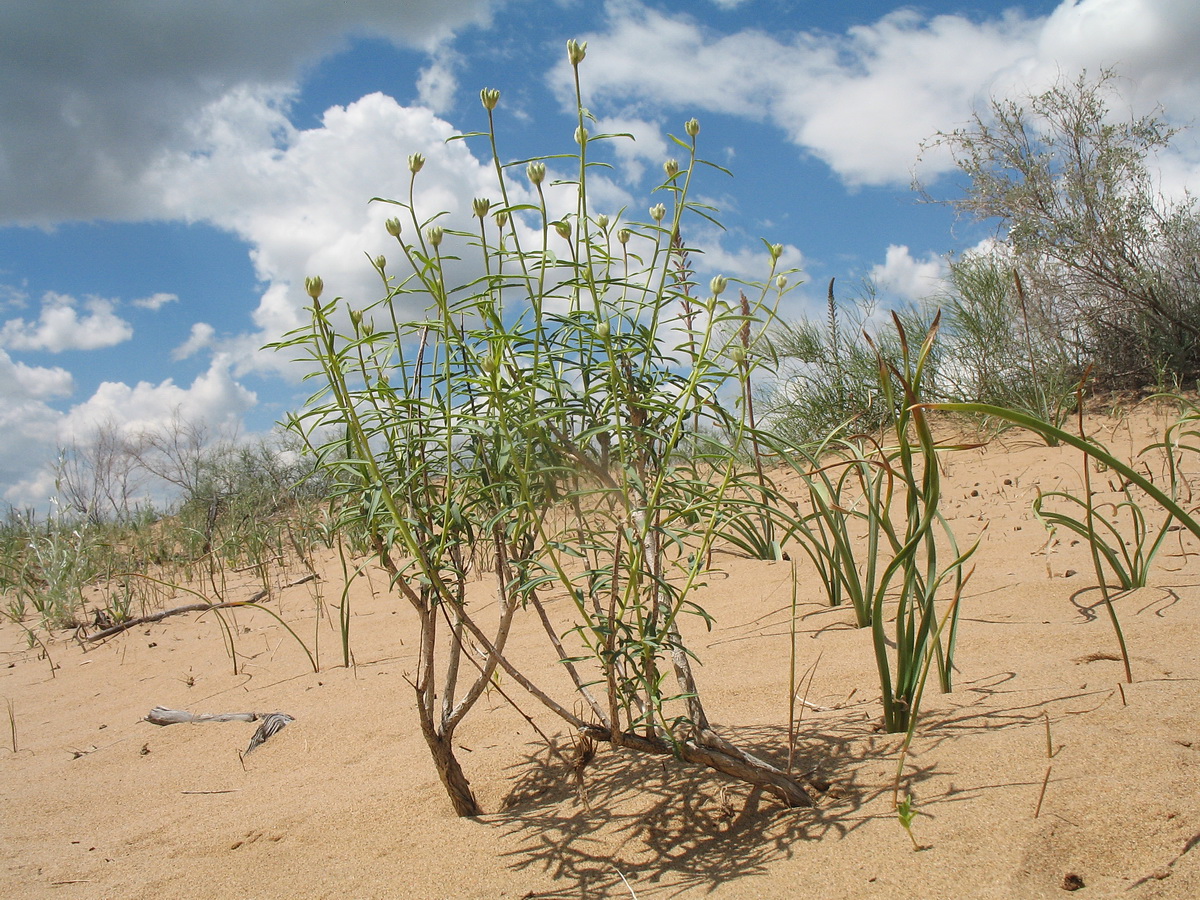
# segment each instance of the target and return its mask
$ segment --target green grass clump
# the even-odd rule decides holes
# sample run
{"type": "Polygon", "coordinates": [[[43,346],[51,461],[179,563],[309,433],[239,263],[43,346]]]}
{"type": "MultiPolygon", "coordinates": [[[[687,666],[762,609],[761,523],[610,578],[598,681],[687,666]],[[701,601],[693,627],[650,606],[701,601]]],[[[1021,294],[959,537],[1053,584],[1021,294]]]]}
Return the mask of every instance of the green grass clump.
{"type": "Polygon", "coordinates": [[[1173,522],[1200,538],[1200,522],[1178,501],[1181,489],[1180,458],[1183,453],[1200,453],[1200,447],[1194,441],[1200,434],[1196,427],[1200,415],[1194,403],[1175,397],[1183,410],[1177,422],[1167,430],[1162,441],[1152,443],[1137,453],[1137,462],[1122,460],[1097,441],[1084,434],[1081,410],[1078,435],[1022,411],[976,403],[927,403],[928,408],[993,417],[1031,431],[1050,443],[1067,444],[1083,452],[1083,497],[1060,491],[1038,496],[1033,508],[1051,528],[1064,527],[1087,540],[1097,581],[1119,645],[1128,681],[1133,677],[1123,632],[1109,593],[1108,576],[1114,574],[1123,590],[1146,585],[1152,564],[1173,522]],[[1093,464],[1105,467],[1124,480],[1120,490],[1126,499],[1111,505],[1096,505],[1089,471],[1093,464]],[[1167,486],[1157,485],[1144,457],[1152,452],[1160,452],[1165,460],[1167,486]],[[1148,527],[1144,504],[1148,499],[1161,508],[1165,515],[1157,527],[1148,527]],[[1061,509],[1046,510],[1046,500],[1056,500],[1080,511],[1074,515],[1061,509]],[[1122,529],[1116,514],[1124,512],[1131,524],[1122,529]],[[1112,509],[1113,515],[1104,515],[1101,509],[1112,509]]]}
{"type": "Polygon", "coordinates": [[[918,351],[912,353],[902,319],[894,317],[898,361],[890,361],[869,337],[867,342],[876,348],[877,379],[885,408],[893,412],[886,432],[878,436],[861,435],[835,438],[807,452],[787,456],[805,482],[812,512],[799,520],[795,532],[823,577],[831,605],[851,601],[858,627],[870,628],[883,701],[885,727],[890,731],[907,731],[915,723],[927,671],[935,663],[943,690],[950,691],[959,599],[966,580],[965,566],[977,547],[960,552],[951,529],[940,511],[941,490],[938,454],[949,448],[937,446],[922,404],[924,383],[939,324],[936,316],[918,351]],[[939,539],[950,548],[950,562],[939,562],[939,539]],[[946,586],[951,598],[939,606],[938,593],[946,586]]]}
{"type": "MultiPolygon", "coordinates": [[[[117,624],[161,609],[176,585],[185,585],[206,577],[211,595],[223,600],[229,570],[255,570],[267,591],[271,589],[271,574],[295,562],[311,568],[310,555],[325,537],[321,527],[325,489],[299,454],[274,439],[240,443],[189,444],[189,452],[176,454],[177,460],[190,459],[188,478],[144,453],[138,458],[132,438],[123,451],[132,455],[119,466],[125,473],[159,471],[167,482],[184,486],[176,508],[160,513],[145,503],[115,501],[109,514],[101,515],[95,507],[71,503],[69,499],[97,495],[98,488],[84,489],[79,480],[87,468],[74,465],[68,470],[76,481],[53,506],[53,515],[41,520],[31,510],[21,515],[12,510],[0,528],[0,613],[29,629],[63,629],[98,623],[117,624]]],[[[200,433],[199,429],[175,421],[168,428],[174,439],[159,438],[162,445],[184,445],[181,435],[200,433]]],[[[105,443],[111,452],[115,445],[110,434],[105,443]]]]}

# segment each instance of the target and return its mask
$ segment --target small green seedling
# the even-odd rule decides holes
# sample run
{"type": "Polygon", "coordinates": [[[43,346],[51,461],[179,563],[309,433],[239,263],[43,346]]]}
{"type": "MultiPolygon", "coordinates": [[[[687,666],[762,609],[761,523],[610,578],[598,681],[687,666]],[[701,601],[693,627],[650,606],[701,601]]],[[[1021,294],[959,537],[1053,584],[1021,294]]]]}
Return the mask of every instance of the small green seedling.
{"type": "Polygon", "coordinates": [[[913,844],[915,851],[921,851],[927,848],[920,845],[916,840],[911,828],[912,822],[917,814],[917,810],[913,807],[913,799],[911,794],[906,794],[904,799],[896,804],[896,808],[898,821],[905,830],[913,844]]]}

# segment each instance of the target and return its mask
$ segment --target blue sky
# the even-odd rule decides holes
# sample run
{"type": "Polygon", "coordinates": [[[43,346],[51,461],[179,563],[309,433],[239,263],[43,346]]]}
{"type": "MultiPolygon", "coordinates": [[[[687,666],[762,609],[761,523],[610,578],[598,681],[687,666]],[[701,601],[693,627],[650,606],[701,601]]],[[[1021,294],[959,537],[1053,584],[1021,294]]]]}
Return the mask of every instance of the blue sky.
{"type": "MultiPolygon", "coordinates": [[[[786,246],[785,264],[801,267],[807,284],[790,296],[789,317],[819,309],[830,276],[847,286],[872,276],[893,302],[936,292],[947,254],[967,250],[989,234],[941,207],[919,204],[909,187],[921,140],[962,124],[991,95],[1021,95],[1084,68],[1117,67],[1136,112],[1161,104],[1182,125],[1200,116],[1200,5],[1191,0],[1079,0],[1075,2],[838,3],[827,0],[408,0],[259,0],[113,0],[104,4],[8,0],[0,6],[0,427],[0,501],[45,509],[57,450],[108,422],[130,431],[161,428],[175,415],[243,436],[263,432],[308,393],[294,364],[259,347],[303,321],[303,277],[320,273],[332,291],[365,302],[375,298],[375,281],[363,255],[385,252],[384,210],[366,201],[406,190],[408,153],[425,152],[424,196],[466,222],[472,197],[488,194],[489,162],[480,144],[445,143],[446,136],[483,127],[479,88],[500,88],[501,155],[511,159],[570,150],[574,124],[564,44],[569,37],[589,42],[583,69],[587,104],[605,130],[633,132],[637,141],[621,144],[600,201],[643,209],[686,118],[700,119],[702,155],[731,169],[735,176],[705,175],[697,189],[717,206],[728,231],[696,234],[711,273],[753,276],[763,238],[786,246]]],[[[1162,162],[1165,192],[1197,185],[1200,151],[1193,131],[1185,131],[1162,162]]],[[[934,153],[918,173],[942,193],[954,194],[950,162],[934,153]]]]}

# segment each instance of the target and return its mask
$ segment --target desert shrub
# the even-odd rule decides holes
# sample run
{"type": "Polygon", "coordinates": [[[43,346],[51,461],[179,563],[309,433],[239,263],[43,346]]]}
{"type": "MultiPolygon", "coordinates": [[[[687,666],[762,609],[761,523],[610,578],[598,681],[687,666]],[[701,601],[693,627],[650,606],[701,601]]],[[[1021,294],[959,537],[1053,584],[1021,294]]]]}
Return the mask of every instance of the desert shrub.
{"type": "Polygon", "coordinates": [[[1000,255],[1021,274],[1030,308],[1051,327],[1061,326],[1050,342],[1067,348],[1080,367],[1091,367],[1098,388],[1137,387],[1192,378],[1200,371],[1200,307],[1196,291],[1200,266],[1200,216],[1192,196],[1169,202],[1158,193],[1150,168],[1154,156],[1169,144],[1176,131],[1158,114],[1121,118],[1117,76],[1106,69],[1093,78],[1085,72],[1073,81],[1062,80],[1040,94],[1018,99],[994,99],[963,128],[937,135],[929,144],[949,148],[967,181],[962,197],[948,201],[959,210],[981,220],[996,220],[1000,255]]]}
{"type": "Polygon", "coordinates": [[[1065,336],[1070,333],[1070,324],[1061,317],[1049,317],[1056,309],[1029,302],[1019,270],[998,251],[968,254],[950,262],[949,287],[941,299],[946,326],[943,332],[946,362],[943,368],[942,399],[983,402],[1023,410],[1060,425],[1074,406],[1075,388],[1084,374],[1084,365],[1065,336]]]}
{"type": "MultiPolygon", "coordinates": [[[[880,356],[888,363],[898,363],[903,355],[898,333],[876,301],[873,283],[866,282],[860,295],[845,303],[836,300],[833,279],[828,287],[826,320],[802,319],[784,322],[765,336],[762,351],[770,365],[762,390],[763,405],[770,428],[796,446],[820,443],[836,431],[869,432],[891,424],[895,414],[880,373],[880,356]]],[[[909,305],[894,312],[911,333],[925,334],[930,328],[936,309],[909,305]]],[[[938,395],[945,363],[946,344],[940,343],[928,351],[925,390],[930,396],[938,395]]]]}
{"type": "MultiPolygon", "coordinates": [[[[696,154],[699,124],[691,119],[677,141],[687,158],[666,161],[662,197],[640,221],[595,210],[588,189],[596,152],[616,136],[588,134],[592,121],[580,102],[573,154],[503,164],[493,123],[500,92],[484,90],[490,130],[481,135],[496,162],[495,194],[474,200],[474,223],[460,226],[407,200],[391,201],[401,214],[385,222],[403,264],[374,259],[385,297],[369,306],[325,299],[320,278],[308,279],[313,324],[277,346],[301,349],[318,368],[320,391],[290,423],[311,442],[319,464],[332,480],[342,524],[365,532],[396,591],[417,613],[420,660],[412,680],[422,731],[456,813],[473,816],[479,808],[453,750],[453,733],[501,669],[589,741],[601,740],[641,751],[678,756],[754,782],[796,805],[810,802],[793,777],[727,743],[708,724],[680,619],[707,616],[694,600],[721,524],[741,502],[762,513],[762,483],[746,462],[753,437],[747,402],[749,381],[762,362],[756,346],[786,279],[775,270],[782,248],[769,245],[762,284],[744,286],[749,299],[732,302],[726,277],[712,278],[708,297],[696,298],[685,266],[687,222],[713,213],[688,198],[694,176],[707,165],[696,154]],[[582,701],[556,697],[535,683],[506,649],[514,618],[522,609],[536,615],[582,701]],[[467,572],[475,565],[490,572],[497,601],[489,623],[466,597],[467,572]],[[552,625],[543,601],[552,592],[567,598],[572,620],[565,635],[552,625]],[[552,219],[546,197],[555,188],[569,213],[552,219]],[[476,274],[455,281],[463,257],[478,260],[476,274]],[[415,299],[428,313],[419,319],[403,316],[415,299]],[[571,166],[556,187],[550,165],[571,166]],[[523,170],[528,186],[517,187],[512,175],[523,170]]],[[[568,44],[577,90],[584,45],[568,44]]],[[[414,185],[425,160],[416,154],[408,159],[414,185]]]]}
{"type": "Polygon", "coordinates": [[[186,555],[194,558],[214,552],[219,559],[237,566],[257,564],[293,553],[304,558],[312,545],[320,539],[313,510],[323,505],[330,486],[313,466],[311,457],[306,457],[297,437],[284,432],[249,441],[219,441],[202,448],[196,456],[194,468],[184,487],[177,511],[186,555]]]}
{"type": "Polygon", "coordinates": [[[224,593],[223,567],[257,565],[267,589],[267,565],[292,559],[307,560],[313,546],[327,537],[320,524],[328,488],[292,436],[282,433],[251,442],[201,441],[205,429],[176,419],[158,435],[159,449],[170,447],[173,455],[161,454],[152,461],[144,436],[125,435],[113,426],[101,427],[90,440],[73,443],[59,456],[58,494],[48,517],[12,510],[0,527],[0,592],[8,618],[54,629],[82,623],[86,588],[101,587],[88,616],[114,622],[158,608],[169,594],[167,583],[188,583],[199,572],[206,572],[218,597],[224,593]],[[135,491],[157,477],[182,492],[175,508],[160,512],[135,491]]]}
{"type": "Polygon", "coordinates": [[[101,550],[96,531],[85,523],[72,521],[66,514],[56,511],[55,515],[43,521],[30,517],[11,522],[5,527],[4,556],[0,563],[3,574],[1,583],[6,599],[6,611],[10,619],[20,622],[30,613],[35,613],[38,622],[48,628],[74,627],[83,605],[83,590],[99,573],[101,550]]]}

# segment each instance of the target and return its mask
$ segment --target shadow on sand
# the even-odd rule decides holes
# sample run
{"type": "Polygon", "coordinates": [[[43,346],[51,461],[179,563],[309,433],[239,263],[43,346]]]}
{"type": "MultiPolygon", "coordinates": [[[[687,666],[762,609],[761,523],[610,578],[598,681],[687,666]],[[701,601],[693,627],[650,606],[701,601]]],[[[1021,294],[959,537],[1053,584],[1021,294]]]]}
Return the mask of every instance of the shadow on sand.
{"type": "MultiPolygon", "coordinates": [[[[541,871],[562,886],[553,891],[526,894],[527,900],[590,900],[605,897],[673,897],[706,894],[725,881],[766,874],[771,865],[804,854],[806,842],[842,838],[873,820],[895,818],[891,798],[903,735],[879,734],[875,704],[823,711],[804,721],[792,769],[809,785],[816,807],[790,810],[772,797],[713,772],[673,760],[646,756],[619,748],[599,747],[579,779],[566,761],[573,748],[566,746],[557,754],[540,745],[511,767],[512,785],[499,814],[487,818],[505,833],[510,849],[504,855],[512,871],[541,871]]],[[[1084,714],[1103,703],[1110,691],[1071,691],[1033,698],[1011,689],[1014,673],[1000,672],[962,685],[953,702],[926,714],[921,730],[927,752],[944,741],[999,729],[1043,726],[1048,704],[1054,718],[1084,714]]],[[[1006,783],[953,784],[957,774],[935,764],[918,766],[910,759],[904,773],[904,789],[920,794],[922,815],[937,817],[939,807],[967,802],[1018,786],[1006,783]]],[[[745,749],[782,767],[785,761],[787,730],[775,727],[721,728],[723,735],[745,749]]]]}
{"type": "MultiPolygon", "coordinates": [[[[757,789],[695,766],[612,747],[600,747],[579,780],[560,757],[542,746],[513,766],[513,785],[503,804],[504,812],[491,818],[517,845],[505,854],[514,871],[541,870],[563,885],[559,890],[524,895],[541,900],[634,896],[678,896],[709,891],[724,881],[766,873],[769,864],[803,852],[804,842],[845,835],[871,818],[862,808],[891,787],[873,776],[878,767],[868,764],[894,756],[897,741],[875,734],[860,709],[832,719],[827,717],[799,742],[792,770],[803,775],[817,801],[813,809],[789,809],[757,789]]],[[[721,729],[726,737],[746,749],[781,766],[785,762],[786,730],[776,728],[721,729]]]]}

